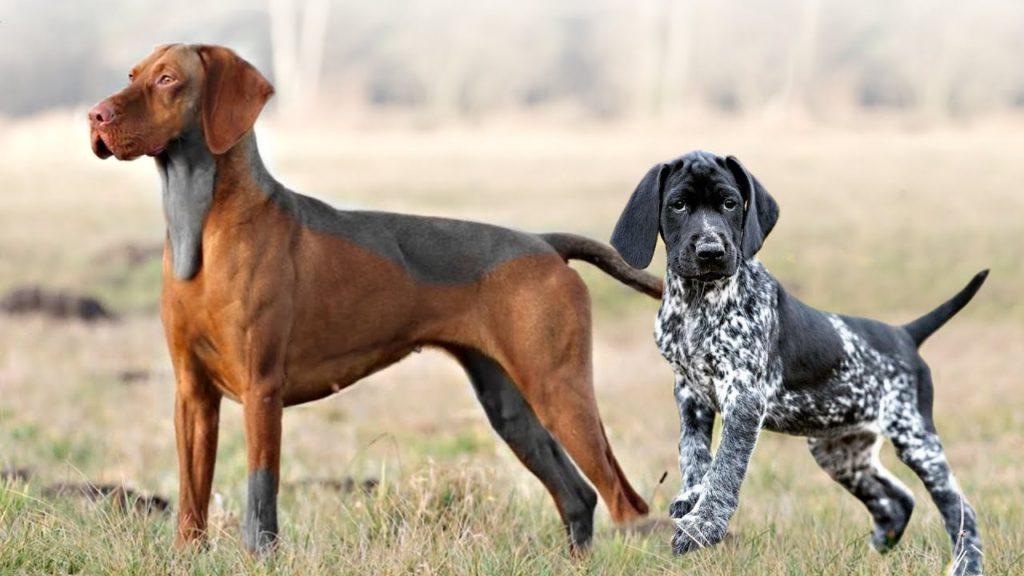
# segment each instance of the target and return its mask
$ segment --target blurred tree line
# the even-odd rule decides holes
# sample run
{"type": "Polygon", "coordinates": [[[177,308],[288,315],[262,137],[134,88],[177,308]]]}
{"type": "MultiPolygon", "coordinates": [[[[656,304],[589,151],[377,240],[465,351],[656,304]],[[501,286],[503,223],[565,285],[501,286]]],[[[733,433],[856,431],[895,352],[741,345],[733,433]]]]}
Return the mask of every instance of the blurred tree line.
{"type": "Polygon", "coordinates": [[[318,105],[368,107],[420,111],[441,116],[482,116],[516,110],[564,107],[597,118],[670,115],[697,109],[731,113],[786,111],[818,118],[869,109],[936,118],[957,118],[1024,109],[1024,3],[1019,0],[896,0],[853,2],[841,0],[194,0],[158,3],[123,0],[0,0],[0,115],[16,116],[91,102],[125,81],[128,68],[157,44],[173,41],[221,43],[234,47],[278,83],[277,107],[298,110],[318,105]]]}

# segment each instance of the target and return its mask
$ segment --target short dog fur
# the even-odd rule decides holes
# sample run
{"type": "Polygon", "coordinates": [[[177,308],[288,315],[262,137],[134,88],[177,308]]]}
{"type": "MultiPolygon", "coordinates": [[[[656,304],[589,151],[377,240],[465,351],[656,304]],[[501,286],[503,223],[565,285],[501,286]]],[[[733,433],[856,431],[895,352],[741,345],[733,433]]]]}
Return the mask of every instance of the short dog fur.
{"type": "Polygon", "coordinates": [[[679,447],[682,487],[669,508],[678,528],[672,542],[676,554],[721,542],[737,505],[741,483],[761,428],[806,437],[814,459],[837,482],[864,503],[875,521],[871,544],[883,553],[900,541],[915,504],[911,492],[883,468],[877,456],[882,437],[891,439],[901,460],[919,476],[939,509],[953,545],[955,574],[981,574],[982,555],[976,515],[955,481],[932,420],[933,385],[928,367],[917,351],[922,342],[970,301],[988,274],[982,271],[955,297],[921,318],[902,327],[814,310],[787,293],[755,257],[778,218],[778,204],[735,158],[695,152],[652,168],[634,191],[616,227],[611,243],[633,267],[648,267],[660,231],[668,256],[665,293],[655,326],[657,346],[676,372],[675,394],[682,422],[679,447]],[[714,457],[709,453],[715,413],[723,416],[722,441],[714,457]]]}
{"type": "Polygon", "coordinates": [[[618,523],[646,515],[647,505],[628,482],[607,441],[592,387],[590,303],[586,286],[566,260],[583,259],[651,297],[661,297],[662,281],[629,267],[610,246],[570,234],[529,234],[479,223],[365,211],[341,211],[282,186],[264,169],[252,127],[274,89],[255,68],[225,47],[177,44],[159,47],[132,70],[128,86],[90,110],[91,142],[95,155],[128,160],[150,154],[161,176],[167,234],[164,256],[161,313],[177,384],[175,415],[180,477],[178,542],[200,539],[205,531],[217,443],[220,404],[223,396],[242,403],[249,474],[243,541],[254,551],[269,548],[278,537],[277,505],[283,408],[332,395],[424,346],[441,347],[463,365],[494,429],[551,494],[575,548],[589,544],[597,495],[582,477],[590,479],[618,523]]]}

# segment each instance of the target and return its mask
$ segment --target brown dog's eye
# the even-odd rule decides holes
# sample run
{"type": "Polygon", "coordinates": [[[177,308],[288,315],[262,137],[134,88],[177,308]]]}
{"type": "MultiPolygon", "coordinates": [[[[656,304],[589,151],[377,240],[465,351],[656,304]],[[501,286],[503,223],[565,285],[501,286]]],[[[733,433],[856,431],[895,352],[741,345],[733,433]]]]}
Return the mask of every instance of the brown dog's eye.
{"type": "Polygon", "coordinates": [[[738,204],[735,200],[731,199],[726,199],[723,203],[723,208],[728,211],[736,210],[738,204]]]}
{"type": "Polygon", "coordinates": [[[160,76],[157,81],[157,85],[162,86],[166,86],[172,84],[176,81],[173,77],[165,74],[160,76]]]}

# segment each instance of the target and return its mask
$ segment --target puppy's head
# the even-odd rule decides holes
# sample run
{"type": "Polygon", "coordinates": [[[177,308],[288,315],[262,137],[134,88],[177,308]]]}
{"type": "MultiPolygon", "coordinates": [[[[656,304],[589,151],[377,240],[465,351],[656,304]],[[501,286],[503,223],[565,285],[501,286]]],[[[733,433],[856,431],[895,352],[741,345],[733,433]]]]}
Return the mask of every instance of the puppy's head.
{"type": "Polygon", "coordinates": [[[88,112],[92,149],[99,158],[106,158],[112,155],[122,160],[131,160],[142,155],[156,156],[162,153],[170,142],[186,132],[201,128],[206,145],[213,154],[222,154],[234,146],[252,126],[273,90],[269,82],[251,65],[229,49],[219,46],[174,44],[159,47],[130,71],[128,86],[97,104],[88,112]]]}
{"type": "Polygon", "coordinates": [[[742,261],[754,257],[778,219],[778,205],[756,179],[733,157],[724,158],[704,152],[692,152],[672,161],[654,166],[645,176],[632,195],[617,223],[611,242],[629,264],[642,269],[650,265],[659,232],[666,246],[669,269],[677,275],[691,280],[710,281],[734,275],[742,261]]]}

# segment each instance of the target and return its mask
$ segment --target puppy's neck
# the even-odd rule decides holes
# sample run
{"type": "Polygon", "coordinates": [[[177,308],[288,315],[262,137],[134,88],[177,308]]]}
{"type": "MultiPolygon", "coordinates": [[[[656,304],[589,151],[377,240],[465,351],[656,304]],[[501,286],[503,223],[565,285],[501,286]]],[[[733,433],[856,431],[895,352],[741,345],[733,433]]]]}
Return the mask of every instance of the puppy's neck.
{"type": "Polygon", "coordinates": [[[738,297],[741,284],[739,279],[748,263],[741,263],[736,273],[728,277],[712,281],[702,281],[681,277],[670,270],[666,272],[665,289],[665,300],[673,300],[683,308],[689,309],[696,308],[715,308],[723,306],[738,297]]]}
{"type": "Polygon", "coordinates": [[[743,309],[744,303],[759,297],[751,287],[765,284],[770,275],[762,263],[754,257],[741,262],[735,274],[729,277],[709,282],[702,282],[681,277],[670,270],[666,271],[665,290],[662,308],[686,316],[696,315],[706,319],[714,318],[743,309]]]}

